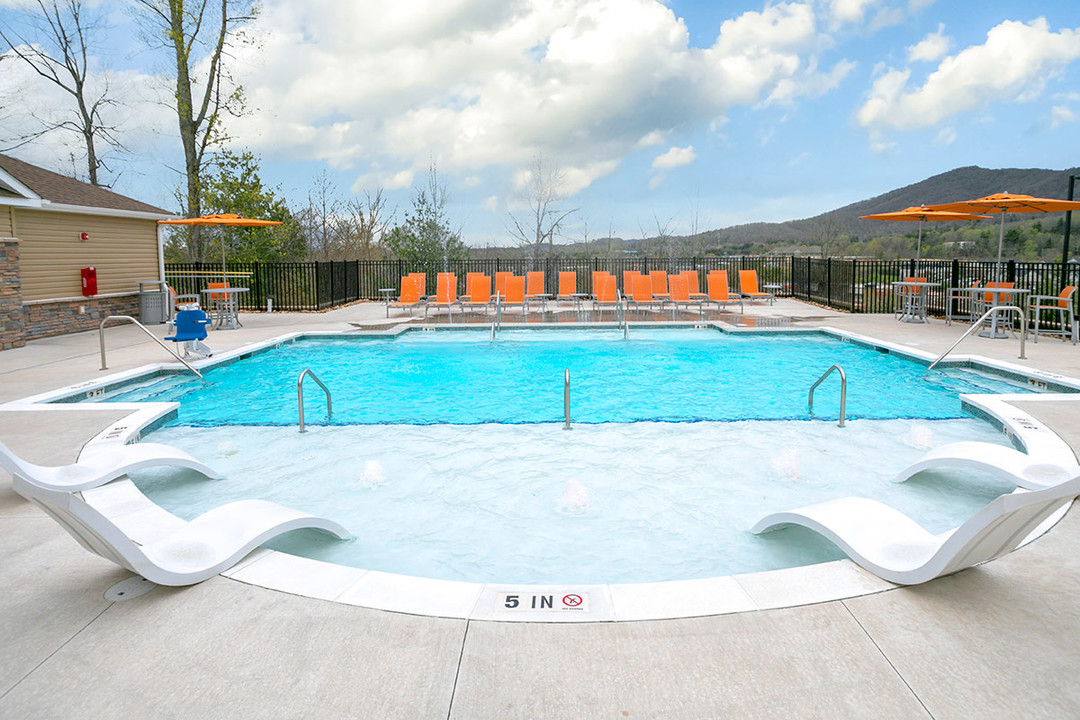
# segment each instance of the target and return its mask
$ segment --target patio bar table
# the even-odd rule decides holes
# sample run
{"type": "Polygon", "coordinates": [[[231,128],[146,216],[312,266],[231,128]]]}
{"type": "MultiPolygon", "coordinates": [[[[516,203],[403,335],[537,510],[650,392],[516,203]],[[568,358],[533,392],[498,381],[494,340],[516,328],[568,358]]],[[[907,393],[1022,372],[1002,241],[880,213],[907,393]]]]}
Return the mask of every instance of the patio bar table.
{"type": "Polygon", "coordinates": [[[928,292],[930,287],[938,287],[941,283],[934,282],[912,281],[896,281],[891,283],[895,289],[897,301],[900,302],[899,317],[900,322],[923,323],[927,322],[926,316],[928,292]]]}
{"type": "Polygon", "coordinates": [[[228,287],[224,288],[203,289],[202,293],[207,296],[207,304],[215,311],[216,319],[212,329],[236,329],[242,326],[238,318],[238,294],[249,292],[249,287],[228,287]],[[214,296],[224,296],[219,299],[214,296]]]}
{"type": "MultiPolygon", "coordinates": [[[[990,295],[989,307],[995,307],[1000,305],[1004,302],[1012,302],[1014,297],[1028,294],[1031,290],[1020,288],[995,288],[987,287],[977,289],[976,298],[980,294],[990,295]]],[[[979,334],[980,336],[995,339],[1008,338],[1008,333],[1001,329],[1001,311],[994,311],[990,318],[990,329],[979,334]]]]}

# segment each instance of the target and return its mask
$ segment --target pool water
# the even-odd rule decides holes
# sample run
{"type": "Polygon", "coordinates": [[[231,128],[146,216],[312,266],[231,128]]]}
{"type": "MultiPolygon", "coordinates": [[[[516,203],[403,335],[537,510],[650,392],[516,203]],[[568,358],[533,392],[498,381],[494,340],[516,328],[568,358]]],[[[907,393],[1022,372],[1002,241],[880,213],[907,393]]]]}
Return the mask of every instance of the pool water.
{"type": "Polygon", "coordinates": [[[187,376],[158,377],[110,393],[104,400],[176,400],[182,404],[177,419],[148,437],[185,449],[227,475],[217,482],[169,470],[136,472],[132,478],[152,500],[185,519],[237,498],[262,498],[335,519],[355,535],[344,543],[310,532],[291,533],[270,547],[355,567],[451,580],[527,583],[621,583],[691,579],[804,565],[843,557],[835,547],[805,530],[791,529],[756,537],[747,528],[771,512],[850,495],[874,498],[898,508],[935,533],[954,527],[1011,487],[991,478],[934,475],[895,485],[888,480],[932,448],[962,439],[1006,443],[989,424],[964,416],[958,394],[1029,391],[1027,387],[987,374],[953,370],[928,373],[924,366],[892,354],[818,334],[730,335],[711,330],[634,331],[629,341],[613,331],[522,331],[501,333],[492,343],[486,331],[409,333],[394,339],[343,338],[302,340],[207,370],[204,383],[187,376]],[[310,368],[333,391],[333,417],[327,420],[322,392],[307,384],[307,434],[297,433],[296,378],[310,368]],[[817,391],[813,419],[806,409],[809,386],[834,363],[843,366],[848,377],[847,427],[837,428],[839,379],[833,376],[817,391]],[[563,375],[571,374],[573,430],[563,430],[563,375]]]}
{"type": "Polygon", "coordinates": [[[954,527],[1011,486],[989,477],[930,474],[896,485],[889,479],[932,447],[963,439],[1002,443],[1005,439],[985,422],[970,420],[855,420],[842,429],[830,422],[764,421],[582,425],[565,432],[559,424],[315,427],[305,434],[283,427],[165,428],[149,438],[182,447],[226,474],[215,482],[187,472],[147,471],[132,474],[137,485],[157,504],[188,520],[224,502],[258,497],[336,519],[356,537],[344,543],[312,531],[298,531],[271,543],[269,547],[344,565],[438,579],[545,584],[646,582],[709,577],[805,565],[844,557],[834,546],[808,531],[791,528],[755,537],[747,529],[767,513],[850,495],[874,498],[903,510],[935,534],[954,527]]]}
{"type": "MultiPolygon", "coordinates": [[[[174,400],[183,403],[176,424],[193,426],[297,424],[296,380],[307,367],[331,389],[333,404],[332,424],[428,424],[545,423],[562,422],[564,370],[571,372],[571,416],[575,423],[810,419],[806,401],[810,385],[834,363],[843,366],[848,378],[847,417],[870,419],[910,418],[941,419],[962,417],[959,393],[1027,392],[1029,388],[988,375],[959,370],[926,372],[925,367],[905,358],[822,335],[731,335],[712,330],[634,330],[630,342],[614,331],[508,331],[490,342],[486,331],[411,333],[393,340],[352,338],[300,341],[207,371],[204,383],[188,374],[168,376],[116,392],[104,399],[121,401],[174,400]]],[[[815,392],[815,418],[837,419],[839,411],[839,378],[834,375],[815,392]]],[[[323,391],[310,381],[305,384],[305,418],[307,423],[327,423],[323,391]]]]}

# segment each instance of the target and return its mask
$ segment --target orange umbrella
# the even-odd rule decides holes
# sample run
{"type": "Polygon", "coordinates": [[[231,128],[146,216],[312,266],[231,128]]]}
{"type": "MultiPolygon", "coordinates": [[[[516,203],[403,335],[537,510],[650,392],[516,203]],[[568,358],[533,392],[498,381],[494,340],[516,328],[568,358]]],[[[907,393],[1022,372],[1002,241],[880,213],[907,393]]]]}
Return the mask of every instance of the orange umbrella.
{"type": "Polygon", "coordinates": [[[994,214],[998,213],[1002,215],[999,233],[999,244],[997,262],[996,280],[1001,281],[1001,260],[1004,231],[1004,214],[1009,213],[1044,213],[1080,210],[1080,201],[1037,198],[1028,195],[1012,194],[1005,192],[991,195],[974,200],[930,206],[932,210],[943,211],[977,212],[994,214]]]}
{"type": "MultiPolygon", "coordinates": [[[[246,218],[234,213],[224,213],[206,215],[193,218],[170,220],[160,220],[158,224],[197,226],[210,226],[214,225],[221,226],[264,227],[284,224],[280,221],[276,221],[246,218]]],[[[226,276],[225,255],[224,236],[221,240],[223,281],[227,283],[226,276]]]]}
{"type": "Polygon", "coordinates": [[[987,219],[989,215],[981,215],[968,212],[935,210],[925,206],[913,206],[901,211],[873,214],[865,216],[859,218],[886,221],[920,221],[917,245],[916,264],[917,269],[921,254],[921,242],[922,224],[926,221],[959,221],[979,219],[987,219]]]}

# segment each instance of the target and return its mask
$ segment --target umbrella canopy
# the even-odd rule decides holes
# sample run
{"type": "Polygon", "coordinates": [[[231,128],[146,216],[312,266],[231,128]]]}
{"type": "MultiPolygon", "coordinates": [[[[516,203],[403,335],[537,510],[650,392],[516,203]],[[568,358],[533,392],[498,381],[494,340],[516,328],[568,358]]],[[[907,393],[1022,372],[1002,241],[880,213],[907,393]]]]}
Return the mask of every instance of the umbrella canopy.
{"type": "MultiPolygon", "coordinates": [[[[157,221],[159,224],[172,225],[199,226],[215,226],[263,227],[284,224],[280,221],[276,221],[246,218],[234,213],[225,213],[205,215],[193,218],[157,221]]],[[[222,261],[222,276],[223,282],[227,282],[226,277],[225,250],[224,235],[221,239],[222,261]]]]}
{"type": "Polygon", "coordinates": [[[919,228],[916,261],[916,268],[921,257],[921,243],[922,223],[926,221],[959,221],[989,218],[989,215],[981,215],[966,211],[958,211],[936,210],[926,206],[915,206],[899,211],[866,215],[859,218],[886,221],[919,221],[919,228]]]}
{"type": "Polygon", "coordinates": [[[973,200],[929,206],[934,211],[944,211],[975,212],[993,214],[1001,214],[1001,220],[997,261],[996,280],[1001,281],[1001,260],[1004,231],[1004,217],[1006,213],[1044,213],[1080,210],[1080,201],[1073,201],[1056,199],[1036,198],[1031,196],[1004,192],[973,200]]]}

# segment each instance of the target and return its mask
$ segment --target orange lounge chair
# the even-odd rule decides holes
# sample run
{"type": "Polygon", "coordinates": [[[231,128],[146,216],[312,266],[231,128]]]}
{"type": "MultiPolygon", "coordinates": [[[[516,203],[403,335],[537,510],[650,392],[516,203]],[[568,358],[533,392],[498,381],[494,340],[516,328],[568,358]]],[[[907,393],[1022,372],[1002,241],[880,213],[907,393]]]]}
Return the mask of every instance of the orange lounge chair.
{"type": "Polygon", "coordinates": [[[402,278],[400,295],[397,301],[392,303],[387,303],[387,317],[389,317],[389,311],[391,307],[398,309],[408,309],[410,317],[412,314],[412,309],[423,304],[423,284],[424,280],[423,276],[407,275],[402,278]]]}
{"type": "Polygon", "coordinates": [[[737,303],[740,309],[740,313],[743,312],[743,301],[741,295],[734,295],[729,292],[729,288],[727,274],[727,270],[715,270],[709,272],[707,280],[708,288],[708,298],[705,302],[717,304],[718,311],[723,306],[729,305],[737,303]]]}
{"type": "Polygon", "coordinates": [[[633,293],[629,299],[637,308],[643,305],[655,306],[662,309],[664,300],[654,297],[652,279],[648,276],[638,274],[633,281],[633,293]]]}
{"type": "Polygon", "coordinates": [[[491,278],[481,273],[475,273],[472,281],[471,292],[468,298],[460,303],[463,310],[466,308],[483,308],[485,315],[488,308],[492,305],[491,284],[491,278]]]}
{"type": "Polygon", "coordinates": [[[514,275],[510,272],[500,272],[495,272],[495,295],[498,297],[505,298],[506,292],[506,281],[514,275]]]}
{"type": "Polygon", "coordinates": [[[572,271],[563,271],[559,273],[559,284],[557,300],[579,300],[573,296],[577,295],[576,276],[576,272],[572,271]]]}
{"type": "Polygon", "coordinates": [[[682,275],[686,277],[688,282],[688,293],[691,299],[695,299],[703,301],[707,299],[707,293],[700,292],[700,286],[698,272],[695,270],[687,270],[682,272],[682,275]]]}
{"type": "Polygon", "coordinates": [[[517,306],[522,307],[522,315],[524,319],[527,312],[527,302],[525,294],[525,276],[511,276],[506,279],[505,290],[505,294],[500,298],[499,303],[503,308],[517,306]]]}
{"type": "Polygon", "coordinates": [[[603,273],[598,279],[599,285],[593,301],[594,309],[599,312],[606,308],[615,309],[619,304],[621,300],[617,287],[617,281],[615,276],[608,273],[603,273]]]}
{"type": "Polygon", "coordinates": [[[666,271],[651,271],[649,275],[652,285],[652,293],[656,298],[664,299],[669,296],[668,281],[668,277],[666,271]]]}
{"type": "Polygon", "coordinates": [[[541,312],[546,311],[547,294],[545,292],[545,277],[543,271],[531,271],[526,273],[526,301],[540,301],[541,305],[541,312]]]}
{"type": "MultiPolygon", "coordinates": [[[[207,298],[208,308],[206,308],[208,316],[215,320],[216,326],[221,324],[227,310],[228,294],[224,293],[208,293],[207,298]]],[[[229,284],[226,280],[225,282],[208,282],[207,286],[209,290],[229,288],[229,284]]]]}
{"type": "Polygon", "coordinates": [[[466,290],[464,295],[459,298],[463,301],[467,301],[471,297],[473,284],[476,278],[483,276],[484,274],[480,272],[468,272],[466,276],[466,290]]]}
{"type": "Polygon", "coordinates": [[[614,277],[612,274],[606,271],[593,271],[592,276],[593,281],[592,288],[592,296],[594,300],[598,299],[600,293],[608,277],[614,277]]]}
{"type": "Polygon", "coordinates": [[[634,278],[640,274],[639,271],[633,270],[625,270],[623,273],[623,296],[628,298],[633,295],[634,282],[634,278]]]}
{"type": "Polygon", "coordinates": [[[702,300],[698,299],[691,299],[689,291],[689,278],[684,275],[672,275],[670,278],[670,297],[668,302],[672,305],[672,310],[673,316],[678,306],[683,305],[689,310],[691,305],[697,305],[698,312],[700,313],[702,308],[702,300]]]}
{"type": "Polygon", "coordinates": [[[430,302],[425,305],[425,319],[430,308],[447,307],[448,314],[452,320],[452,305],[462,306],[456,295],[456,288],[457,282],[455,273],[439,273],[437,277],[437,283],[436,296],[434,302],[430,302]]]}
{"type": "Polygon", "coordinates": [[[755,299],[764,299],[773,302],[774,298],[770,293],[760,292],[758,285],[758,279],[756,270],[739,270],[740,293],[745,298],[749,298],[752,305],[755,299]]]}

